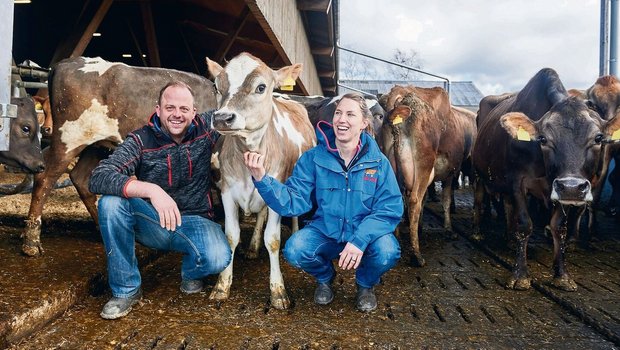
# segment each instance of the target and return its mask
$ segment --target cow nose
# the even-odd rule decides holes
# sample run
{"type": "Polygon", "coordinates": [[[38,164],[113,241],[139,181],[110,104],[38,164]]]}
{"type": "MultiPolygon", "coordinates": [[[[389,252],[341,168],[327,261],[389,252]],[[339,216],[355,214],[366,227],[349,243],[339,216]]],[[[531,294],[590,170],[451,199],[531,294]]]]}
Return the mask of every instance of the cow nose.
{"type": "Polygon", "coordinates": [[[576,201],[591,201],[591,183],[587,180],[582,178],[568,177],[565,178],[559,178],[554,180],[552,186],[553,186],[553,190],[557,195],[559,200],[576,201]]]}
{"type": "Polygon", "coordinates": [[[236,116],[236,114],[235,113],[227,112],[217,112],[219,113],[215,113],[215,120],[221,122],[223,122],[227,124],[231,124],[235,118],[236,116]]]}

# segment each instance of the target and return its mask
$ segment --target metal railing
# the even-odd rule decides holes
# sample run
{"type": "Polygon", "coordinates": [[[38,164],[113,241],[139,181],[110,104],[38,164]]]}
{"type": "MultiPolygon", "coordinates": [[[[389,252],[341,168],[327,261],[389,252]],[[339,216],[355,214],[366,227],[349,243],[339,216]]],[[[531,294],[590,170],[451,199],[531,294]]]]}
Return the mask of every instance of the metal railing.
{"type": "MultiPolygon", "coordinates": [[[[437,78],[445,81],[444,84],[444,88],[450,97],[450,81],[448,78],[441,76],[428,72],[406,65],[396,62],[387,60],[374,56],[354,50],[340,46],[340,44],[336,42],[336,47],[341,50],[375,60],[380,61],[385,63],[403,68],[423,74],[437,78]]],[[[364,93],[369,94],[369,93],[340,83],[340,79],[337,84],[339,86],[356,91],[364,93]]]]}

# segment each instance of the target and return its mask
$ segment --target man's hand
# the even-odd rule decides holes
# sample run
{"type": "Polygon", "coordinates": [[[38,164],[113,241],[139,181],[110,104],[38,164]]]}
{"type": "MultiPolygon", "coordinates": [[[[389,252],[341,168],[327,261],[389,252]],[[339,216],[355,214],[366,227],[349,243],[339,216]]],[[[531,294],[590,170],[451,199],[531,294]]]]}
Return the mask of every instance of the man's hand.
{"type": "Polygon", "coordinates": [[[348,242],[345,246],[343,250],[341,251],[338,266],[344,270],[357,269],[360,264],[363,255],[363,251],[362,251],[354,245],[352,243],[348,242]]]}
{"type": "Polygon", "coordinates": [[[254,152],[250,151],[244,152],[244,158],[245,164],[249,170],[253,178],[257,181],[261,181],[265,175],[266,171],[264,167],[264,162],[265,156],[259,153],[254,152]]]}
{"type": "Polygon", "coordinates": [[[160,188],[160,191],[154,191],[155,193],[150,197],[151,203],[154,207],[159,215],[160,223],[161,227],[171,231],[175,231],[177,226],[181,226],[181,216],[180,212],[176,203],[164,190],[160,188]]]}

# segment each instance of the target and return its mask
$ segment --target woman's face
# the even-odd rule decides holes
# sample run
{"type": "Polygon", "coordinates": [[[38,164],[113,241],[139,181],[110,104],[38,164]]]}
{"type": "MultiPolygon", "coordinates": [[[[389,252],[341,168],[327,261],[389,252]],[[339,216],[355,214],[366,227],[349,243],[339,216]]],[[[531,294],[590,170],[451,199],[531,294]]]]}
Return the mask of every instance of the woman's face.
{"type": "Polygon", "coordinates": [[[352,142],[357,143],[362,132],[369,125],[367,120],[363,115],[359,103],[349,98],[343,98],[337,105],[333,118],[333,123],[336,139],[340,142],[345,143],[352,142]]]}

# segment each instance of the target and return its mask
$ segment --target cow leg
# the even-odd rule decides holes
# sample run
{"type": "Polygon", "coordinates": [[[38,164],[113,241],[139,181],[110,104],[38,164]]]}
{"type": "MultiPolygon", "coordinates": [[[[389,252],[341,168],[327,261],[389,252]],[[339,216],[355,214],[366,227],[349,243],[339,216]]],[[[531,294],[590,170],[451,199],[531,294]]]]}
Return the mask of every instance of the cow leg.
{"type": "Polygon", "coordinates": [[[69,164],[82,149],[77,149],[67,154],[52,160],[53,154],[61,154],[62,150],[54,150],[49,148],[44,151],[44,158],[46,166],[43,172],[34,175],[34,180],[30,206],[28,216],[26,220],[26,227],[22,235],[22,252],[27,255],[33,257],[44,253],[40,239],[41,231],[41,218],[44,205],[50,193],[59,177],[65,172],[69,164]]]}
{"type": "MultiPolygon", "coordinates": [[[[421,214],[423,207],[424,196],[430,181],[430,174],[420,174],[419,181],[414,185],[409,198],[409,222],[410,236],[412,251],[411,261],[410,262],[412,266],[422,267],[425,266],[425,261],[421,254],[419,242],[419,226],[421,223],[421,214]]],[[[432,169],[432,166],[427,168],[432,169]]]]}
{"type": "Polygon", "coordinates": [[[513,274],[507,283],[506,287],[511,289],[520,290],[526,290],[530,288],[531,284],[531,280],[528,275],[527,260],[527,244],[532,231],[532,222],[527,211],[527,202],[524,195],[520,193],[514,197],[514,206],[511,210],[515,210],[512,216],[516,213],[516,222],[513,217],[512,221],[516,223],[514,233],[517,241],[515,265],[513,269],[513,274]]]}
{"type": "Polygon", "coordinates": [[[288,309],[290,306],[290,301],[286,291],[280,267],[279,254],[281,243],[281,238],[280,215],[269,208],[269,213],[267,223],[265,230],[264,242],[269,254],[270,264],[270,297],[271,305],[277,309],[288,309]]]}
{"type": "Polygon", "coordinates": [[[256,259],[259,254],[260,246],[264,225],[268,215],[268,208],[266,205],[257,215],[256,223],[250,243],[247,251],[245,255],[247,259],[256,259]]]}
{"type": "Polygon", "coordinates": [[[481,217],[486,193],[482,180],[478,177],[474,177],[474,203],[473,226],[473,232],[471,238],[477,241],[482,241],[484,238],[481,232],[480,226],[481,222],[481,217]]]}
{"type": "Polygon", "coordinates": [[[232,283],[233,273],[233,266],[235,250],[239,242],[240,235],[239,214],[239,209],[233,198],[231,193],[227,191],[228,192],[222,192],[221,197],[225,213],[225,232],[232,251],[232,256],[229,264],[219,275],[218,280],[209,297],[210,299],[220,301],[228,299],[230,292],[230,287],[232,283]]]}
{"type": "Polygon", "coordinates": [[[585,209],[585,207],[575,208],[574,207],[568,208],[568,218],[564,212],[565,208],[561,208],[561,204],[556,204],[551,221],[551,231],[553,235],[554,248],[553,251],[553,262],[554,276],[552,284],[557,288],[566,291],[577,291],[577,286],[575,282],[568,273],[565,264],[565,258],[567,231],[569,225],[573,230],[578,222],[580,215],[585,209]]]}
{"type": "Polygon", "coordinates": [[[94,147],[88,147],[81,153],[78,161],[70,173],[70,177],[79,195],[87,210],[98,227],[98,216],[96,204],[97,196],[88,190],[88,184],[92,170],[97,166],[99,162],[104,156],[100,154],[102,152],[94,147]]]}
{"type": "Polygon", "coordinates": [[[442,182],[442,203],[444,215],[444,229],[451,232],[451,239],[457,239],[458,235],[452,231],[451,217],[453,200],[453,179],[455,178],[451,177],[446,180],[442,182]]]}
{"type": "Polygon", "coordinates": [[[292,217],[291,220],[291,233],[293,233],[299,231],[299,217],[292,217]]]}

